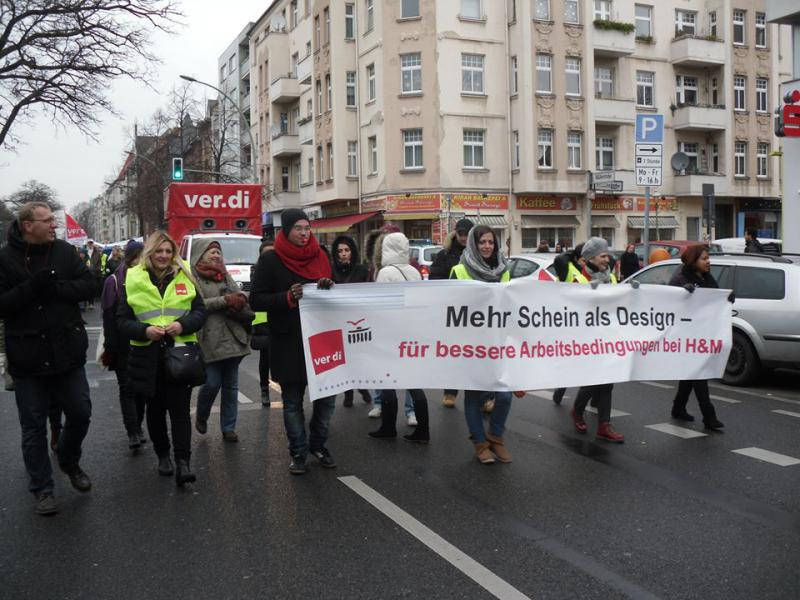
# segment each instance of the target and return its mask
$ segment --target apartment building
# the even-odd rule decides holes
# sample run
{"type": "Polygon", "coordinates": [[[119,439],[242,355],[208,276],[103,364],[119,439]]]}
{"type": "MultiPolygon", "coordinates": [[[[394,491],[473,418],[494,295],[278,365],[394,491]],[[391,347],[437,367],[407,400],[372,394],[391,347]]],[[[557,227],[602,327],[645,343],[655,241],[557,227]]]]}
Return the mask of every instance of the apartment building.
{"type": "Polygon", "coordinates": [[[716,194],[716,237],[740,235],[746,226],[754,226],[769,238],[780,226],[779,174],[772,117],[779,81],[791,72],[788,29],[766,24],[762,0],[659,0],[382,0],[278,0],[251,29],[253,127],[258,141],[260,178],[269,186],[269,212],[275,215],[288,206],[304,206],[313,217],[318,233],[359,232],[386,221],[398,224],[409,237],[439,239],[464,214],[492,226],[514,252],[534,248],[542,241],[572,246],[590,234],[603,235],[617,248],[642,236],[645,201],[634,175],[634,124],[638,112],[665,115],[664,176],[651,201],[651,237],[702,239],[702,184],[714,183],[716,194]],[[618,193],[596,193],[588,189],[587,171],[612,170],[624,188],[618,193]],[[670,157],[679,150],[690,159],[682,173],[669,168],[670,157]]]}

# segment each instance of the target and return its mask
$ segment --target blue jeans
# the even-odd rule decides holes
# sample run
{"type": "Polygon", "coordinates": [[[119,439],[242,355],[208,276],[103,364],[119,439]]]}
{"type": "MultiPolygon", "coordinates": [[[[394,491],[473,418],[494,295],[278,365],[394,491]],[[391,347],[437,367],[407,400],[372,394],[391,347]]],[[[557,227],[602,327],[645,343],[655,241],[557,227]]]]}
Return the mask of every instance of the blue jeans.
{"type": "MultiPolygon", "coordinates": [[[[482,443],[486,441],[484,429],[482,409],[487,391],[464,390],[464,408],[467,425],[474,443],[482,443]]],[[[494,392],[495,403],[494,408],[490,415],[490,422],[489,431],[492,436],[501,437],[504,431],[506,422],[511,406],[511,392],[494,392]]]]}
{"type": "MultiPolygon", "coordinates": [[[[413,400],[410,392],[406,390],[405,398],[404,413],[407,419],[409,415],[414,413],[414,409],[413,400]]],[[[382,406],[382,396],[381,392],[384,390],[373,390],[373,405],[379,408],[382,406]]]]}
{"type": "Polygon", "coordinates": [[[87,433],[91,418],[91,403],[88,384],[84,368],[80,367],[62,375],[31,378],[15,378],[15,394],[22,434],[22,451],[26,469],[30,478],[29,489],[34,494],[53,491],[52,468],[48,454],[47,435],[47,422],[51,401],[57,403],[67,417],[60,435],[56,452],[60,467],[68,469],[78,464],[81,457],[81,444],[87,433]]]}
{"type": "Polygon", "coordinates": [[[238,412],[238,370],[242,357],[234,357],[206,364],[206,381],[198,393],[197,412],[197,419],[201,421],[207,421],[218,392],[222,389],[221,399],[220,422],[222,432],[235,430],[238,412]]]}
{"type": "Polygon", "coordinates": [[[309,436],[306,438],[305,417],[303,407],[303,399],[306,383],[294,383],[280,382],[282,393],[284,424],[289,444],[289,451],[292,457],[305,457],[309,451],[325,450],[327,441],[330,423],[335,407],[335,396],[325,397],[312,402],[312,415],[309,427],[309,436]]]}

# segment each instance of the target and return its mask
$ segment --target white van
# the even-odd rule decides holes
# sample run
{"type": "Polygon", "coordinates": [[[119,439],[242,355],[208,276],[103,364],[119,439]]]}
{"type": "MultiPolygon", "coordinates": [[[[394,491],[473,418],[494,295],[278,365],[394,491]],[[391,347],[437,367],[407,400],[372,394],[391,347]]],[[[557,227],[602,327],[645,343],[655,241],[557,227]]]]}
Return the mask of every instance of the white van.
{"type": "MultiPolygon", "coordinates": [[[[741,253],[745,253],[745,237],[739,238],[725,238],[714,240],[710,245],[711,252],[720,252],[741,253]]],[[[759,243],[767,247],[764,249],[771,253],[776,253],[769,250],[773,247],[780,254],[782,240],[769,238],[758,238],[759,243]]]]}
{"type": "Polygon", "coordinates": [[[182,259],[191,264],[192,251],[196,241],[202,239],[212,239],[220,243],[227,271],[243,292],[249,293],[251,288],[251,271],[259,259],[259,250],[262,240],[258,235],[222,232],[210,232],[208,233],[185,235],[181,241],[179,252],[182,259]]]}

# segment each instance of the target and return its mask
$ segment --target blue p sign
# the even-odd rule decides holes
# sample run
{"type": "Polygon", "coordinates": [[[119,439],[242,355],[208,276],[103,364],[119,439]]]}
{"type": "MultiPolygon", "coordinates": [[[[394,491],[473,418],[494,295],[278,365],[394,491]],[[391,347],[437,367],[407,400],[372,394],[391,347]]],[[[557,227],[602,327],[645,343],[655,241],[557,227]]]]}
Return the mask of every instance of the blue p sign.
{"type": "Polygon", "coordinates": [[[663,143],[663,128],[664,116],[660,114],[637,114],[636,118],[635,139],[636,143],[663,143]]]}

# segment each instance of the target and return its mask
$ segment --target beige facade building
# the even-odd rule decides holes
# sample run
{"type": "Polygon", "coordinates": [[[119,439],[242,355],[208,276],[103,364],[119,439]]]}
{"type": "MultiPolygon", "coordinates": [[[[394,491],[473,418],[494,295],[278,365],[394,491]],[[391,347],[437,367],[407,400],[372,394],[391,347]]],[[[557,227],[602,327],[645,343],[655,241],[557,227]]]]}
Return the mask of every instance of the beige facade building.
{"type": "Polygon", "coordinates": [[[310,213],[320,234],[349,230],[355,235],[384,222],[397,223],[409,237],[438,239],[464,214],[491,225],[514,252],[535,248],[542,241],[572,246],[593,233],[605,236],[615,248],[642,237],[645,189],[636,185],[634,166],[634,125],[637,113],[665,115],[663,180],[651,201],[651,236],[663,239],[702,239],[702,184],[714,183],[716,196],[716,237],[740,236],[745,226],[756,226],[764,237],[775,237],[780,223],[779,176],[772,120],[779,82],[791,73],[789,29],[765,23],[763,0],[476,0],[278,0],[262,15],[250,32],[252,126],[258,148],[259,176],[269,189],[267,210],[277,224],[282,209],[300,205],[310,213]],[[612,170],[622,189],[616,193],[590,190],[588,171],[612,170]],[[680,150],[689,162],[680,173],[670,168],[670,157],[680,150]]]}

